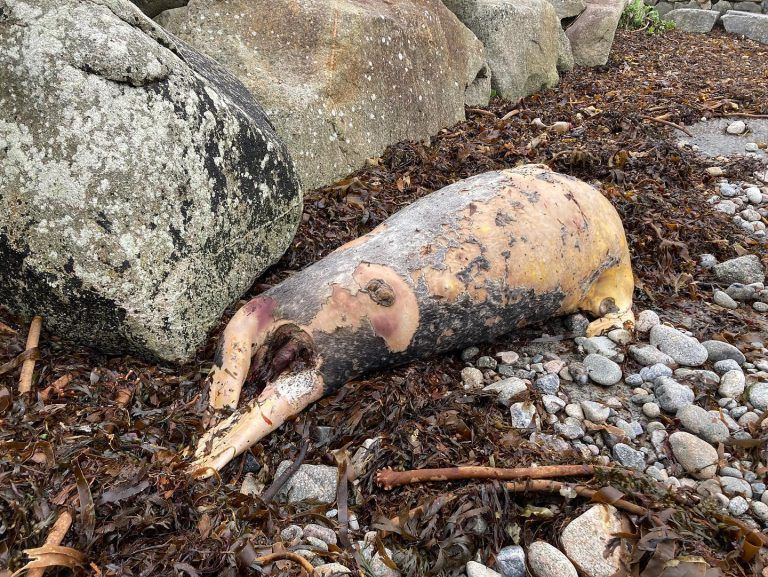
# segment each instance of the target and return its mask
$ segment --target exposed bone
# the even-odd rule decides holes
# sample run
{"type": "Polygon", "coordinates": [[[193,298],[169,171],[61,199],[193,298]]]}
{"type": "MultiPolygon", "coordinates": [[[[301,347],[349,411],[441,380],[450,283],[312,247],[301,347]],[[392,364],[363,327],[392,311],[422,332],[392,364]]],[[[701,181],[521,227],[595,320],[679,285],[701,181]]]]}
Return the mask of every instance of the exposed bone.
{"type": "Polygon", "coordinates": [[[608,200],[590,185],[535,164],[516,169],[486,173],[451,185],[410,205],[368,234],[337,249],[327,257],[253,299],[235,314],[223,333],[211,376],[209,402],[214,409],[237,406],[242,386],[250,374],[267,383],[276,373],[287,371],[242,410],[236,412],[206,434],[196,451],[196,466],[218,469],[307,405],[363,373],[487,341],[526,324],[583,310],[598,318],[590,327],[592,334],[615,327],[633,328],[632,295],[634,287],[627,244],[620,218],[608,200]]]}

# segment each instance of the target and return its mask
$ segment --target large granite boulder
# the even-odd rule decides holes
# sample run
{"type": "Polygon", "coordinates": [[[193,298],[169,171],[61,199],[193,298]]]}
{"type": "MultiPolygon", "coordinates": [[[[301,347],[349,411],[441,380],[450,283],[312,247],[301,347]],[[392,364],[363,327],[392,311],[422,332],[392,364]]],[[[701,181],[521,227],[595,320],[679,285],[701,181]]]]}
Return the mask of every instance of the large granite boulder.
{"type": "Polygon", "coordinates": [[[744,36],[761,43],[768,44],[768,14],[764,15],[741,11],[731,10],[726,13],[721,19],[727,32],[744,36]]]}
{"type": "Polygon", "coordinates": [[[247,290],[259,273],[279,258],[292,239],[302,210],[299,182],[289,156],[258,105],[239,82],[211,61],[171,37],[126,0],[0,0],[0,303],[25,315],[42,314],[46,327],[66,337],[116,352],[130,352],[171,360],[189,358],[227,306],[247,290]]]}
{"type": "Polygon", "coordinates": [[[559,79],[557,68],[559,49],[560,21],[553,6],[546,0],[443,0],[446,5],[483,43],[491,73],[491,87],[503,98],[514,101],[543,89],[556,85],[559,79]]]}
{"type": "MultiPolygon", "coordinates": [[[[473,84],[489,85],[482,44],[439,0],[309,0],[191,0],[187,7],[165,12],[158,17],[158,22],[197,49],[220,62],[241,79],[259,101],[285,141],[307,189],[330,183],[362,166],[367,158],[379,155],[390,144],[409,139],[423,139],[464,118],[465,94],[469,86],[474,104],[478,103],[473,84]]],[[[490,96],[487,88],[484,101],[490,96]]]]}
{"type": "Polygon", "coordinates": [[[556,11],[558,18],[561,19],[574,17],[580,14],[586,7],[586,0],[547,0],[552,4],[556,11]]]}
{"type": "Polygon", "coordinates": [[[675,23],[675,28],[683,32],[700,33],[707,33],[711,31],[720,16],[720,12],[716,10],[704,10],[692,8],[682,8],[669,11],[666,15],[666,19],[675,23]]]}
{"type": "Polygon", "coordinates": [[[625,0],[587,0],[586,8],[567,29],[566,33],[569,39],[576,66],[601,66],[607,63],[615,34],[621,15],[625,6],[625,0]]]}

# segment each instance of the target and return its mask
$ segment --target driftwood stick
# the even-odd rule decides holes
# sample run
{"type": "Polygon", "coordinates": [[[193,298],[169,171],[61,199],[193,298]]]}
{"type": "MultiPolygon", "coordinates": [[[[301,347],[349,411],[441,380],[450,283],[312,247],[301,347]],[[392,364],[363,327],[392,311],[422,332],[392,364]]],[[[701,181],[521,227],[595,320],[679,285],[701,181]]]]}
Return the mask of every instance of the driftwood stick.
{"type": "Polygon", "coordinates": [[[426,469],[403,471],[396,471],[389,469],[380,470],[376,476],[376,482],[387,490],[400,486],[425,482],[450,481],[469,479],[487,479],[502,480],[525,479],[538,479],[571,476],[592,476],[596,470],[590,465],[555,465],[553,466],[506,468],[500,468],[477,466],[463,466],[448,468],[426,469]]]}
{"type": "MultiPolygon", "coordinates": [[[[19,393],[24,394],[30,392],[32,387],[32,380],[35,364],[34,357],[24,361],[20,374],[19,387],[19,393]]],[[[27,351],[38,347],[42,323],[42,316],[35,316],[31,323],[27,339],[26,346],[27,351]]]]}
{"type": "MultiPolygon", "coordinates": [[[[46,540],[44,545],[50,545],[57,546],[61,544],[72,523],[73,519],[69,510],[64,510],[59,516],[54,523],[46,540]]],[[[27,572],[27,577],[43,577],[46,568],[32,568],[27,572]]]]}
{"type": "Polygon", "coordinates": [[[730,112],[724,115],[724,117],[731,116],[750,118],[759,119],[768,119],[768,114],[758,114],[750,113],[734,112],[730,112]]]}
{"type": "Polygon", "coordinates": [[[681,131],[687,135],[691,137],[693,136],[686,128],[680,125],[664,119],[660,118],[643,115],[640,115],[640,118],[665,125],[676,129],[681,131]]]}
{"type": "Polygon", "coordinates": [[[474,108],[467,108],[466,111],[469,112],[494,118],[497,118],[496,114],[490,111],[482,109],[474,108]]]}
{"type": "Polygon", "coordinates": [[[282,551],[265,555],[254,559],[254,563],[265,565],[276,561],[285,560],[289,560],[301,565],[303,569],[309,573],[309,575],[314,575],[314,568],[308,560],[294,552],[282,551]]]}
{"type": "MultiPolygon", "coordinates": [[[[561,482],[544,479],[537,480],[509,482],[505,484],[505,489],[510,492],[520,493],[523,492],[543,492],[558,493],[564,489],[571,488],[580,496],[591,500],[598,491],[581,485],[572,485],[561,482]]],[[[617,508],[621,509],[629,513],[639,515],[644,515],[648,513],[648,509],[625,500],[620,499],[610,504],[617,508]]]]}

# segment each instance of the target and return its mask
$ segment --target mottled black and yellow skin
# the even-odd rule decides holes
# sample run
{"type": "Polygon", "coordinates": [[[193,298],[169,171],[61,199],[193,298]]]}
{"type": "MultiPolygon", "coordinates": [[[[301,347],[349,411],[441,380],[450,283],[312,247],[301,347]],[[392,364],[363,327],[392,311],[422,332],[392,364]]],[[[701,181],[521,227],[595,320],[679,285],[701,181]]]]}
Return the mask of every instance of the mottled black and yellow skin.
{"type": "MultiPolygon", "coordinates": [[[[368,234],[339,248],[327,257],[252,300],[236,314],[225,331],[212,376],[210,405],[215,408],[235,407],[251,364],[268,365],[274,358],[295,355],[318,377],[302,398],[302,407],[366,372],[486,341],[530,323],[582,310],[600,318],[592,327],[596,331],[633,320],[631,311],[633,284],[628,248],[621,221],[612,204],[590,185],[535,164],[516,169],[486,173],[452,184],[406,207],[368,234]]],[[[259,399],[274,394],[274,387],[268,387],[259,399]]]]}

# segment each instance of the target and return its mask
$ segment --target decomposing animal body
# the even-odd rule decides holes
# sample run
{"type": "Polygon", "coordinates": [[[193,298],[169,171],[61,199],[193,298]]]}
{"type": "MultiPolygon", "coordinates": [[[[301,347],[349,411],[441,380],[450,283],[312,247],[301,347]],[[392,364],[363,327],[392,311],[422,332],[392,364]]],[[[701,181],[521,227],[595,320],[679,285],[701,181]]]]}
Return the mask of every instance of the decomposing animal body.
{"type": "Polygon", "coordinates": [[[261,394],[208,431],[197,446],[194,466],[200,476],[208,476],[310,404],[360,374],[489,340],[529,323],[582,310],[597,318],[589,327],[592,334],[633,322],[632,305],[633,280],[627,244],[621,221],[613,206],[591,185],[536,164],[515,169],[484,173],[440,189],[398,212],[370,233],[343,246],[325,258],[251,300],[235,314],[222,335],[210,381],[210,404],[213,409],[236,408],[243,384],[249,377],[267,383],[261,394]]]}

